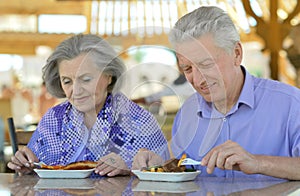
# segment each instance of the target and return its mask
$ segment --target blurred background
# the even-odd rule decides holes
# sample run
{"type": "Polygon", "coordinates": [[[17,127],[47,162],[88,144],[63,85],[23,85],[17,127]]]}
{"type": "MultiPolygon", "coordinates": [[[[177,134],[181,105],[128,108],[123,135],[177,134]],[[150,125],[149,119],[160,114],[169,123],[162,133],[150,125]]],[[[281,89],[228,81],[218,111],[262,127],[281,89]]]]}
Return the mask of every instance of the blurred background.
{"type": "MultiPolygon", "coordinates": [[[[140,0],[18,0],[0,0],[0,114],[3,128],[0,136],[1,152],[4,146],[10,143],[6,119],[10,116],[14,117],[16,127],[21,130],[32,132],[41,117],[48,108],[62,101],[51,96],[44,88],[41,76],[41,71],[45,61],[57,44],[74,34],[81,33],[89,33],[101,35],[114,47],[127,66],[126,79],[121,90],[130,98],[134,100],[145,97],[158,92],[167,87],[172,90],[172,82],[180,76],[176,63],[176,59],[167,37],[170,29],[181,16],[202,5],[216,5],[227,11],[234,21],[240,33],[245,53],[244,64],[251,73],[259,77],[270,78],[295,86],[300,87],[300,47],[299,39],[300,7],[300,2],[295,0],[140,0]]],[[[154,113],[162,127],[168,139],[170,139],[170,132],[174,115],[184,100],[179,91],[173,91],[173,93],[149,104],[139,103],[154,113]]]]}

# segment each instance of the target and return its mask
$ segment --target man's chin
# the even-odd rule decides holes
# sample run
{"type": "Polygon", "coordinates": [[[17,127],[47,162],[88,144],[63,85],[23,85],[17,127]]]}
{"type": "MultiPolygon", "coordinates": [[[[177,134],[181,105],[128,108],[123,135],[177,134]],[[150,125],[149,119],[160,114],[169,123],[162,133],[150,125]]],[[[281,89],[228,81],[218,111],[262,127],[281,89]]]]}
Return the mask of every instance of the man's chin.
{"type": "Polygon", "coordinates": [[[199,94],[203,97],[206,102],[212,102],[212,97],[210,93],[206,93],[200,92],[198,91],[199,94]]]}

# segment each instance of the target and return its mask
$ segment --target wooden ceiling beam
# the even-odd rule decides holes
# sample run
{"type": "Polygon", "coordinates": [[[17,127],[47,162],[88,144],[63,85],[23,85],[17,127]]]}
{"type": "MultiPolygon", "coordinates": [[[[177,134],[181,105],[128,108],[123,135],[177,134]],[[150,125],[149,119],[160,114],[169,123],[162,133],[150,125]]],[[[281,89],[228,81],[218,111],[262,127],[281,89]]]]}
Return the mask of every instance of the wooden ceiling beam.
{"type": "Polygon", "coordinates": [[[77,6],[73,6],[68,9],[64,8],[64,9],[58,7],[50,8],[52,9],[46,8],[43,9],[43,8],[36,10],[27,10],[16,8],[1,8],[0,6],[0,11],[1,15],[32,15],[51,14],[60,14],[79,15],[85,15],[85,11],[81,7],[80,10],[77,6]]]}
{"type": "Polygon", "coordinates": [[[52,48],[54,48],[62,41],[67,38],[71,36],[71,34],[50,34],[28,33],[0,33],[0,54],[9,54],[30,55],[35,55],[36,47],[41,45],[48,46],[52,48]]]}
{"type": "Polygon", "coordinates": [[[127,35],[126,37],[118,36],[110,36],[108,37],[104,36],[104,37],[110,44],[114,45],[121,46],[123,50],[127,50],[129,48],[133,46],[147,45],[151,45],[160,46],[170,47],[170,44],[168,40],[168,35],[166,34],[160,34],[162,35],[149,36],[141,37],[134,35],[127,35]]]}
{"type": "MultiPolygon", "coordinates": [[[[51,34],[29,33],[10,33],[0,33],[0,54],[7,54],[30,55],[36,55],[36,47],[41,46],[47,46],[53,49],[62,41],[72,36],[74,34],[51,34]]],[[[127,35],[126,37],[118,36],[101,36],[112,45],[121,46],[122,50],[126,50],[132,46],[147,45],[151,45],[164,46],[169,47],[169,43],[168,38],[166,34],[159,35],[148,37],[141,37],[133,35],[127,35]]]]}
{"type": "Polygon", "coordinates": [[[27,2],[28,1],[18,0],[9,0],[9,2],[6,0],[0,0],[0,13],[1,15],[10,14],[37,14],[35,15],[44,14],[87,14],[91,6],[91,1],[84,1],[80,2],[76,1],[61,1],[61,2],[50,0],[31,0],[27,2]]]}

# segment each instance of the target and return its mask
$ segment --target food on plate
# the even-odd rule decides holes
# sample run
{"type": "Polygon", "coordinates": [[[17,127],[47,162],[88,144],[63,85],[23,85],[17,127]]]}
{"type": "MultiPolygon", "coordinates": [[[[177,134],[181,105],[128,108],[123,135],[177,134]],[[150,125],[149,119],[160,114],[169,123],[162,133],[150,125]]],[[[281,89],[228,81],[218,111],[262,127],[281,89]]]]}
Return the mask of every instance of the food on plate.
{"type": "Polygon", "coordinates": [[[179,167],[181,164],[183,160],[187,158],[187,155],[185,154],[183,154],[178,162],[177,166],[179,167]]]}
{"type": "Polygon", "coordinates": [[[153,167],[142,168],[142,171],[153,172],[183,172],[187,171],[186,167],[184,165],[180,165],[181,161],[186,158],[186,154],[183,154],[181,158],[179,159],[173,158],[166,161],[163,165],[159,166],[151,166],[153,167]]]}
{"type": "Polygon", "coordinates": [[[91,169],[96,167],[98,163],[97,162],[89,161],[77,161],[79,162],[74,162],[69,164],[65,166],[61,165],[55,165],[53,166],[41,164],[41,169],[58,170],[82,170],[91,169]]]}
{"type": "Polygon", "coordinates": [[[42,169],[56,170],[60,170],[63,169],[64,166],[62,165],[52,165],[54,166],[50,165],[41,164],[40,167],[42,169]]]}
{"type": "Polygon", "coordinates": [[[66,193],[72,195],[77,195],[77,196],[81,195],[88,196],[93,196],[97,193],[96,189],[92,188],[93,189],[61,189],[66,193]]]}
{"type": "Polygon", "coordinates": [[[62,169],[67,170],[76,170],[91,169],[95,168],[98,164],[97,162],[89,161],[81,161],[79,162],[75,162],[67,165],[62,169]]]}
{"type": "Polygon", "coordinates": [[[180,160],[175,158],[174,158],[172,159],[171,159],[165,162],[162,166],[163,170],[166,172],[184,172],[186,168],[185,166],[184,166],[179,165],[178,167],[178,164],[180,160]]]}

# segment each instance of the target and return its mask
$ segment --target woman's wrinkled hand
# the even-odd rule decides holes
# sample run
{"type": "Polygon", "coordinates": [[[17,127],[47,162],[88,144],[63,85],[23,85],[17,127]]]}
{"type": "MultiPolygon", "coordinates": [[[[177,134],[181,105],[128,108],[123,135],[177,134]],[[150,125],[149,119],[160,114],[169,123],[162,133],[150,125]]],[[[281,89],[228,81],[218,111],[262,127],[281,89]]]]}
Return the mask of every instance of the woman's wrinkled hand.
{"type": "Polygon", "coordinates": [[[109,178],[103,178],[99,180],[95,180],[95,182],[94,184],[98,194],[102,195],[103,196],[118,196],[123,195],[123,193],[127,186],[130,180],[130,176],[117,176],[119,177],[109,178]]]}
{"type": "Polygon", "coordinates": [[[134,157],[132,167],[133,170],[139,170],[144,167],[148,167],[158,165],[162,165],[164,161],[160,156],[152,151],[145,149],[140,149],[134,157]]]}
{"type": "Polygon", "coordinates": [[[125,162],[120,155],[119,155],[115,153],[111,153],[101,158],[98,162],[99,163],[97,167],[96,168],[95,173],[96,173],[102,176],[106,175],[110,177],[112,176],[121,175],[130,175],[130,171],[127,166],[125,162]]]}
{"type": "Polygon", "coordinates": [[[27,175],[23,175],[25,176],[19,176],[15,178],[14,179],[8,186],[10,190],[11,195],[18,196],[32,196],[36,195],[34,187],[37,183],[40,180],[38,179],[40,178],[27,175]]]}
{"type": "Polygon", "coordinates": [[[26,146],[24,146],[24,147],[16,152],[14,156],[11,157],[11,161],[7,163],[8,168],[14,170],[20,174],[20,175],[27,174],[31,173],[33,170],[33,162],[39,162],[39,161],[35,154],[26,146]]]}

